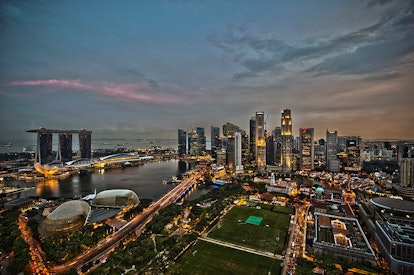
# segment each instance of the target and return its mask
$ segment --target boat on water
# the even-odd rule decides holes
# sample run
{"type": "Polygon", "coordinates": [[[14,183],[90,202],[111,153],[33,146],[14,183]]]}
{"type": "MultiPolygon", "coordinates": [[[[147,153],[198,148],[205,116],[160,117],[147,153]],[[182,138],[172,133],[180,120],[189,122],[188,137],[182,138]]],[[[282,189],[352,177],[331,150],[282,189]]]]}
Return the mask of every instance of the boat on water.
{"type": "Polygon", "coordinates": [[[2,145],[2,147],[11,147],[12,145],[12,143],[10,142],[3,142],[2,145]]]}

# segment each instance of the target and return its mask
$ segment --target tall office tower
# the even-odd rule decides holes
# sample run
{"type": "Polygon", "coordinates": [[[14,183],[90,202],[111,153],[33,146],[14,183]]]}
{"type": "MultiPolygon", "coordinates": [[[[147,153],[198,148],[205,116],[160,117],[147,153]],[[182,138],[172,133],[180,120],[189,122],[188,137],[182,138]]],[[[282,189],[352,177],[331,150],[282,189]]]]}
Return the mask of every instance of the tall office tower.
{"type": "Polygon", "coordinates": [[[213,151],[217,149],[217,140],[220,136],[220,128],[218,127],[211,126],[211,151],[213,151]]]}
{"type": "Polygon", "coordinates": [[[236,174],[243,172],[242,155],[242,133],[240,132],[235,132],[235,147],[234,145],[235,152],[234,165],[236,174]]]}
{"type": "Polygon", "coordinates": [[[360,171],[362,167],[361,166],[360,151],[360,147],[358,143],[358,140],[354,139],[347,139],[346,142],[346,146],[347,160],[345,170],[350,171],[360,171]]]}
{"type": "Polygon", "coordinates": [[[249,141],[249,137],[246,133],[245,131],[241,131],[241,135],[242,157],[242,164],[245,165],[249,165],[250,163],[250,158],[249,141]]]}
{"type": "Polygon", "coordinates": [[[309,171],[313,170],[314,168],[314,142],[313,144],[314,136],[314,129],[312,128],[300,128],[299,131],[299,140],[300,162],[300,170],[309,171]]]}
{"type": "Polygon", "coordinates": [[[198,137],[198,143],[199,151],[198,155],[202,155],[206,150],[206,140],[204,128],[200,127],[197,127],[196,129],[198,137]]]}
{"type": "Polygon", "coordinates": [[[185,156],[186,154],[187,136],[185,135],[187,135],[186,131],[182,130],[183,129],[178,129],[178,156],[181,157],[185,156]]]}
{"type": "Polygon", "coordinates": [[[188,152],[191,156],[195,156],[198,155],[198,138],[197,131],[193,129],[190,129],[188,132],[188,137],[187,135],[188,143],[187,141],[188,147],[188,152]]]}
{"type": "Polygon", "coordinates": [[[79,154],[80,158],[84,158],[91,159],[92,156],[91,151],[91,133],[90,131],[82,130],[79,133],[79,154]]]}
{"type": "Polygon", "coordinates": [[[399,144],[397,150],[397,160],[400,161],[403,159],[410,158],[414,158],[414,144],[408,143],[404,143],[406,144],[399,144]]]}
{"type": "Polygon", "coordinates": [[[259,173],[263,173],[265,172],[266,164],[266,148],[265,137],[264,112],[256,112],[255,134],[256,139],[255,144],[256,142],[256,162],[257,168],[259,173]]]}
{"type": "Polygon", "coordinates": [[[228,169],[234,172],[235,172],[236,168],[235,167],[235,137],[233,136],[229,136],[224,138],[225,142],[222,144],[225,144],[226,152],[226,164],[228,169]]]}
{"type": "Polygon", "coordinates": [[[327,128],[326,135],[326,167],[328,171],[335,172],[339,172],[339,160],[337,159],[338,147],[337,131],[328,131],[328,129],[327,128]]]}
{"type": "Polygon", "coordinates": [[[275,158],[274,163],[276,166],[280,166],[281,164],[281,127],[276,127],[274,131],[274,138],[275,142],[274,144],[275,154],[275,158]]]}
{"type": "Polygon", "coordinates": [[[240,130],[239,126],[227,122],[224,126],[223,124],[223,136],[229,136],[234,137],[235,133],[235,132],[240,130]]]}
{"type": "Polygon", "coordinates": [[[265,139],[266,141],[266,164],[269,165],[274,165],[275,163],[275,145],[274,136],[272,135],[267,135],[265,139]]]}
{"type": "Polygon", "coordinates": [[[70,133],[59,133],[59,144],[58,151],[56,159],[62,161],[62,162],[66,162],[72,160],[72,134],[70,133]]]}
{"type": "Polygon", "coordinates": [[[37,147],[35,159],[35,162],[39,162],[41,164],[50,163],[52,160],[52,144],[53,134],[49,133],[43,133],[39,132],[38,134],[37,141],[37,147]]]}
{"type": "Polygon", "coordinates": [[[256,133],[255,135],[256,124],[255,117],[251,117],[250,122],[249,120],[250,140],[249,144],[250,152],[250,160],[251,162],[255,161],[256,155],[255,156],[256,146],[256,133]]]}
{"type": "Polygon", "coordinates": [[[292,171],[292,160],[293,162],[292,145],[293,140],[292,133],[292,122],[291,111],[288,109],[286,109],[282,111],[281,123],[281,159],[282,171],[286,173],[288,173],[292,171]]]}

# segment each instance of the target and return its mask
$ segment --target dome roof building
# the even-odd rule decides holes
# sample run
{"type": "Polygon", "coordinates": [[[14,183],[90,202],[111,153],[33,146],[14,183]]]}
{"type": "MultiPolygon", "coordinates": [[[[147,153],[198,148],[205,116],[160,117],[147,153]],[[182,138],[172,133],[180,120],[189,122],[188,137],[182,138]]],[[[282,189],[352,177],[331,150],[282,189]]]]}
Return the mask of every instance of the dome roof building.
{"type": "Polygon", "coordinates": [[[324,193],[324,189],[322,187],[318,187],[315,191],[317,195],[322,195],[324,193]]]}
{"type": "Polygon", "coordinates": [[[56,208],[53,212],[49,214],[46,218],[39,226],[39,234],[42,236],[49,236],[56,235],[69,232],[75,229],[77,229],[83,226],[90,210],[90,206],[87,202],[78,200],[71,201],[67,201],[56,208]]]}
{"type": "Polygon", "coordinates": [[[135,192],[130,190],[122,189],[115,189],[111,190],[106,190],[98,193],[92,203],[94,206],[101,207],[112,207],[119,208],[135,206],[139,204],[139,199],[135,192]]]}

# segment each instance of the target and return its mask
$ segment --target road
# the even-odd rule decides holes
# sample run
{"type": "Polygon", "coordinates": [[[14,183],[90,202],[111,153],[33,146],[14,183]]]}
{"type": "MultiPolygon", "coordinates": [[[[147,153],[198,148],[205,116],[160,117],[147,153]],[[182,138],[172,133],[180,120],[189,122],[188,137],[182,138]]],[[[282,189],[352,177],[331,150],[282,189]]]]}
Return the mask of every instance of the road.
{"type": "Polygon", "coordinates": [[[134,230],[140,232],[145,226],[158,212],[172,203],[176,202],[179,197],[190,187],[199,176],[199,174],[195,174],[184,180],[156,202],[146,209],[139,215],[126,224],[113,234],[112,236],[88,251],[69,262],[59,266],[54,266],[49,269],[51,274],[62,274],[67,272],[73,268],[79,270],[84,265],[92,261],[100,260],[106,257],[109,252],[118,246],[119,242],[125,238],[130,233],[134,230]]]}
{"type": "Polygon", "coordinates": [[[266,252],[257,250],[250,248],[237,245],[231,243],[225,242],[210,238],[206,237],[199,237],[198,239],[219,245],[231,248],[250,253],[275,259],[279,260],[283,260],[284,258],[282,255],[274,254],[270,252],[266,252]]]}

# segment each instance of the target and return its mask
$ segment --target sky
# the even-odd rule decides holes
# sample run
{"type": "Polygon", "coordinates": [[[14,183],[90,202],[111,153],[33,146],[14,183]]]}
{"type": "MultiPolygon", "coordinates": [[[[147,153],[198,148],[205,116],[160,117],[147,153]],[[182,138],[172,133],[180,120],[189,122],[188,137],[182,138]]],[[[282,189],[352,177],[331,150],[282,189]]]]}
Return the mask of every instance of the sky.
{"type": "Polygon", "coordinates": [[[35,139],[34,135],[24,131],[43,127],[50,129],[85,129],[93,131],[92,138],[177,138],[177,128],[205,127],[208,136],[211,125],[220,127],[228,121],[248,131],[249,119],[258,111],[265,111],[268,132],[280,125],[281,111],[286,108],[292,111],[293,134],[297,135],[300,127],[314,128],[316,138],[324,137],[326,129],[337,130],[339,135],[358,135],[365,139],[414,139],[414,1],[363,0],[347,1],[245,1],[241,0],[217,1],[179,0],[159,1],[12,1],[2,0],[0,6],[0,140],[35,139]]]}

